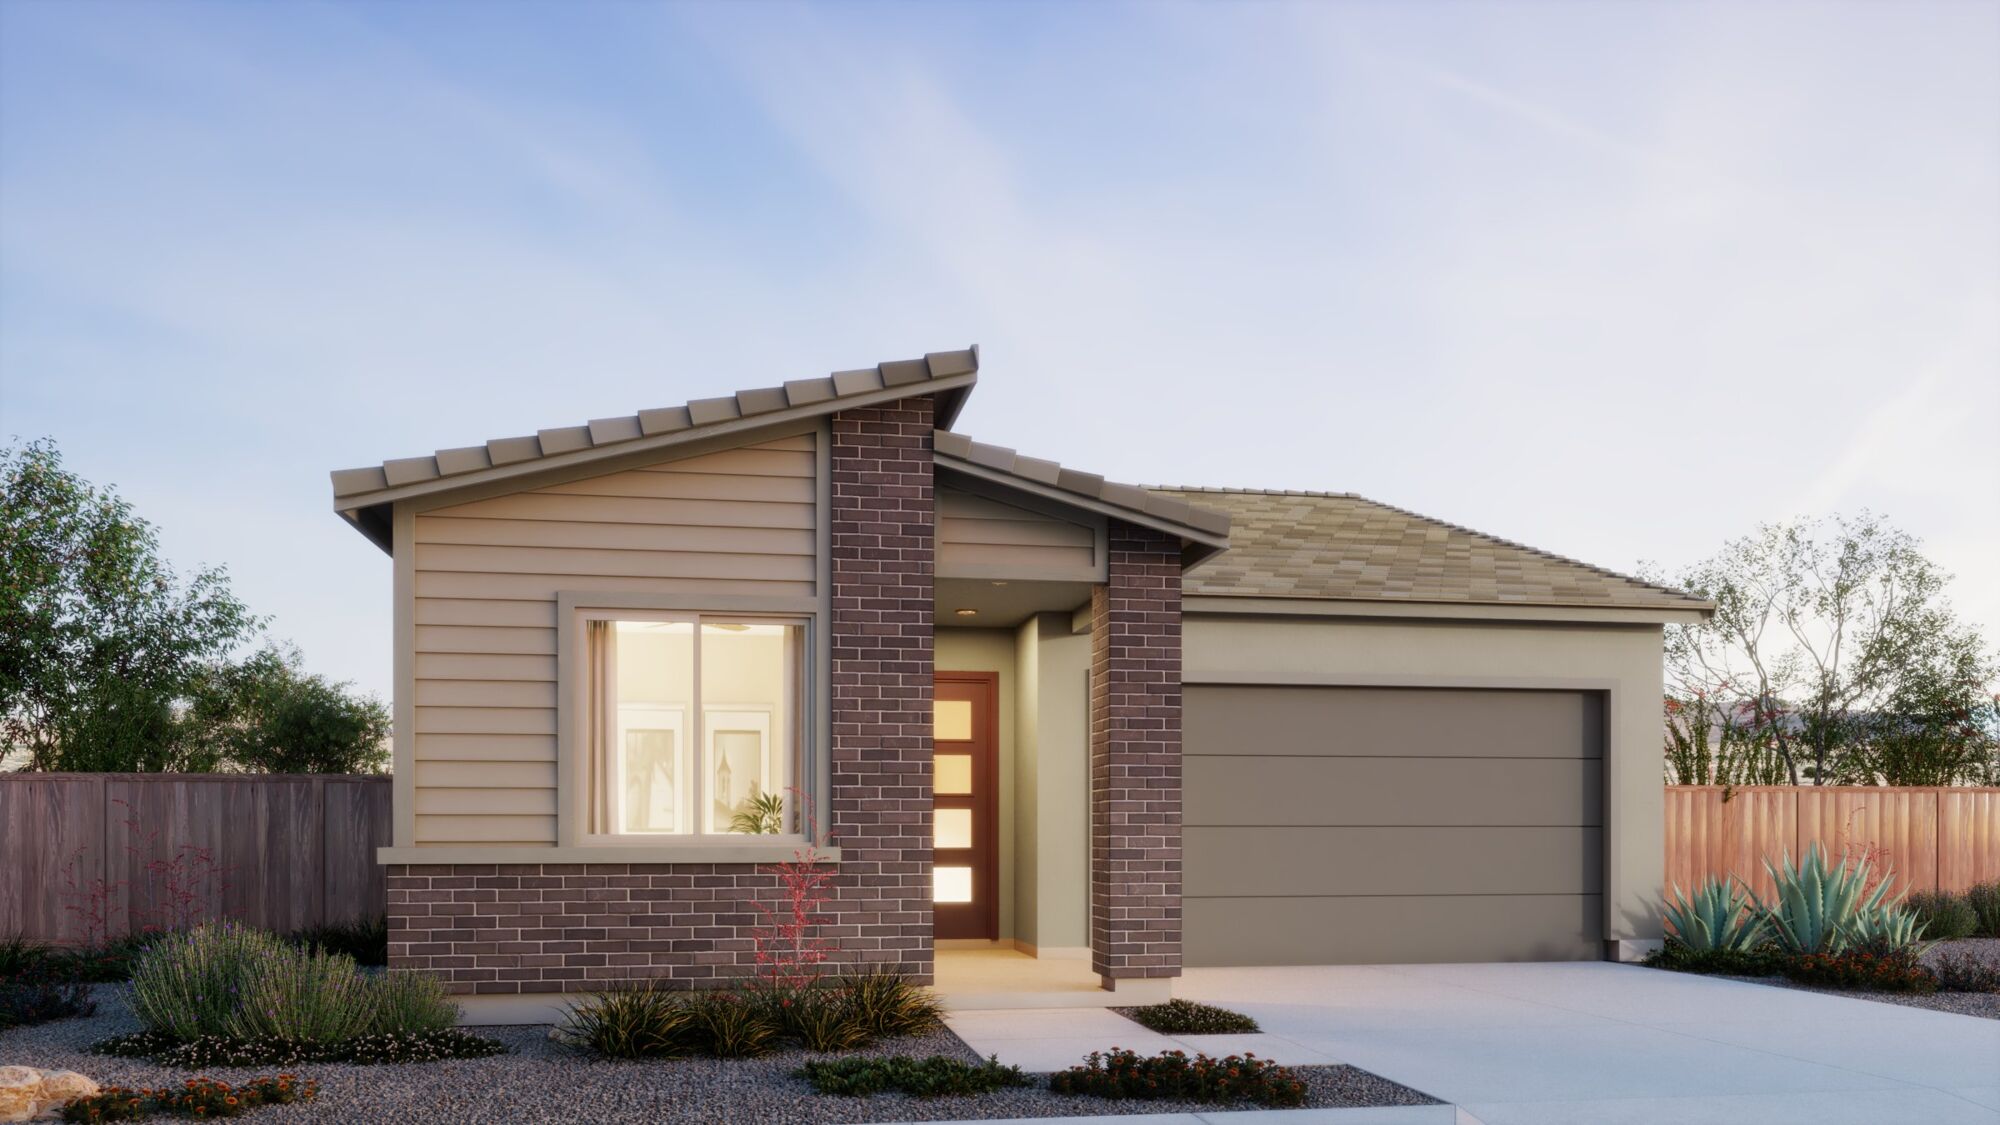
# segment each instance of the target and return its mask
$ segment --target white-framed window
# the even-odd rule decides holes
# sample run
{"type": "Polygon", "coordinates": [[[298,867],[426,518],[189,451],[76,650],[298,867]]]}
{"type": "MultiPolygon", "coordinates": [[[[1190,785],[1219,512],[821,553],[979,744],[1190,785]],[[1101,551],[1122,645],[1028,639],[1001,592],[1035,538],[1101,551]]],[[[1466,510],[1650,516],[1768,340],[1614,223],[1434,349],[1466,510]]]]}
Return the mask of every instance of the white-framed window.
{"type": "Polygon", "coordinates": [[[607,842],[763,835],[796,837],[801,829],[796,791],[804,774],[801,751],[806,679],[806,620],[753,615],[594,609],[581,613],[582,695],[588,701],[580,734],[589,788],[587,837],[607,842]]]}

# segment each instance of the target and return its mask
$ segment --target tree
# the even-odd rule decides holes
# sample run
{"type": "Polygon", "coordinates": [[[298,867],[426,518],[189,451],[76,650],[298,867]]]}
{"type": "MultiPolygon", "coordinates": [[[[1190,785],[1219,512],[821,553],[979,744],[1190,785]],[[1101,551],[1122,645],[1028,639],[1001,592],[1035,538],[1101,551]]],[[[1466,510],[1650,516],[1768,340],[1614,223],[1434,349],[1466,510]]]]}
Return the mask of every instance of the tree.
{"type": "Polygon", "coordinates": [[[1699,741],[1734,753],[1740,775],[1715,777],[1728,784],[1780,777],[1792,784],[1946,784],[1991,776],[1995,766],[1994,680],[1999,669],[1977,630],[1957,618],[1943,594],[1949,577],[1921,554],[1917,541],[1865,511],[1858,518],[1765,525],[1679,576],[1676,584],[1717,604],[1713,621],[1667,628],[1666,657],[1669,693],[1669,764],[1678,775],[1689,773],[1695,725],[1718,727],[1719,738],[1702,728],[1699,741]]]}
{"type": "Polygon", "coordinates": [[[184,737],[176,706],[213,664],[221,660],[260,625],[231,591],[222,568],[199,569],[183,582],[159,556],[156,532],[115,492],[98,490],[65,468],[54,444],[46,439],[0,450],[0,726],[8,744],[27,749],[30,769],[213,769],[217,763],[184,737]]]}
{"type": "Polygon", "coordinates": [[[188,720],[202,728],[217,758],[245,771],[283,773],[374,773],[383,771],[389,759],[390,711],[378,700],[356,694],[350,685],[303,672],[297,648],[268,645],[240,663],[217,668],[196,695],[188,720]]]}

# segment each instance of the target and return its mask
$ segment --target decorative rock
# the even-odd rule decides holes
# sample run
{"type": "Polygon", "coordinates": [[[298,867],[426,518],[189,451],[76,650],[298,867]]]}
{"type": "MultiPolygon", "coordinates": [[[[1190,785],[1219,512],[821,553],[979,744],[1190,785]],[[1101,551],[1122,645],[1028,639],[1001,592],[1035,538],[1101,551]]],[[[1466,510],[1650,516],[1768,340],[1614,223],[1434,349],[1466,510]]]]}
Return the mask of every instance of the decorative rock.
{"type": "Polygon", "coordinates": [[[21,1066],[0,1066],[0,1122],[8,1123],[29,1121],[36,1112],[42,1072],[34,1068],[21,1066]]]}
{"type": "Polygon", "coordinates": [[[100,1092],[99,1084],[85,1075],[68,1070],[50,1070],[41,1072],[41,1079],[37,1097],[39,1117],[54,1119],[59,1117],[62,1107],[72,1099],[94,1095],[100,1092]]]}

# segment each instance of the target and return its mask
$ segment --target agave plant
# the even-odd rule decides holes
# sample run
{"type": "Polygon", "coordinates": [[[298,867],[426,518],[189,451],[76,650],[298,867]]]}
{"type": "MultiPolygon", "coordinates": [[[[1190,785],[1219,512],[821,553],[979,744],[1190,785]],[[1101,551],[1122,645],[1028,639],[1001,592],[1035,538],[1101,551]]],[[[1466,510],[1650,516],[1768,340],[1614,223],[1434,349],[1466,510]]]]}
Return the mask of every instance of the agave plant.
{"type": "Polygon", "coordinates": [[[1844,930],[1849,946],[1878,953],[1905,953],[1919,955],[1935,943],[1921,942],[1927,928],[1915,912],[1898,905],[1886,904],[1875,908],[1858,911],[1844,930]]]}
{"type": "Polygon", "coordinates": [[[1681,944],[1698,951],[1752,951],[1764,941],[1768,926],[1753,899],[1736,884],[1716,876],[1708,876],[1690,896],[1676,884],[1665,915],[1666,921],[1681,944]]]}
{"type": "Polygon", "coordinates": [[[1873,874],[1870,860],[1863,858],[1833,864],[1815,842],[1796,865],[1787,851],[1778,867],[1763,861],[1777,888],[1775,900],[1763,911],[1773,937],[1789,953],[1838,953],[1849,947],[1858,917],[1881,912],[1892,881],[1885,877],[1871,893],[1867,888],[1873,874]]]}

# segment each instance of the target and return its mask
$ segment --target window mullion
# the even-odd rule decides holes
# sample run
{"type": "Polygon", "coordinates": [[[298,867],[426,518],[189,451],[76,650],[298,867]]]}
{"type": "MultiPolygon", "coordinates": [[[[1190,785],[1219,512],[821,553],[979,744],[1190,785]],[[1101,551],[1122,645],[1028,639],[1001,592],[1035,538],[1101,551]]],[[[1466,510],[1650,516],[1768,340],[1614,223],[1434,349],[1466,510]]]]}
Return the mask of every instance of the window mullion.
{"type": "Polygon", "coordinates": [[[690,745],[690,832],[697,835],[707,835],[704,819],[707,782],[707,747],[703,692],[702,664],[704,644],[702,615],[692,615],[691,705],[693,730],[690,745]]]}

